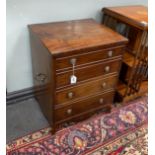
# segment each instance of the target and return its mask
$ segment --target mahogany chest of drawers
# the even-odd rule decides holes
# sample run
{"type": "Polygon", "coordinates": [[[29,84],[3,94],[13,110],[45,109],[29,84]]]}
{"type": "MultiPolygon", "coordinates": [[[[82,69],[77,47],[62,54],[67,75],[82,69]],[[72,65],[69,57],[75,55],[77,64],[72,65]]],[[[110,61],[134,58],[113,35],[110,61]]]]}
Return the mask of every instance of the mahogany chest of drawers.
{"type": "Polygon", "coordinates": [[[54,133],[59,124],[70,121],[78,121],[87,118],[100,109],[110,110],[118,78],[119,71],[121,66],[122,56],[124,48],[127,42],[127,39],[108,28],[95,22],[93,19],[84,19],[82,20],[75,20],[71,21],[50,23],[29,25],[31,47],[32,53],[33,75],[34,83],[36,91],[36,98],[39,103],[44,114],[51,125],[54,133]]]}

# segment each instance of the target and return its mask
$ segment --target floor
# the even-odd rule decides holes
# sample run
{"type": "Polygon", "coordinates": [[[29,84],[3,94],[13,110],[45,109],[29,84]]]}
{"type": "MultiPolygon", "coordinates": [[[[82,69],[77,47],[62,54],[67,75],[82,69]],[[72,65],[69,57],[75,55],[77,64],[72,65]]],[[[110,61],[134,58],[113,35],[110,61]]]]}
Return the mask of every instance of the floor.
{"type": "Polygon", "coordinates": [[[35,99],[29,99],[25,101],[24,101],[14,104],[7,106],[6,113],[6,142],[12,141],[12,140],[27,134],[49,126],[48,122],[47,121],[43,115],[38,104],[35,99]]]}
{"type": "MultiPolygon", "coordinates": [[[[43,115],[43,113],[42,113],[38,103],[37,102],[34,98],[33,98],[23,101],[7,106],[6,111],[6,141],[7,143],[13,140],[21,137],[28,134],[44,128],[49,127],[49,125],[46,119],[43,115]]],[[[120,104],[116,104],[115,106],[120,106],[120,104]]],[[[64,124],[63,127],[65,127],[66,125],[66,124],[64,124]]],[[[74,124],[69,124],[72,125],[74,124]]]]}
{"type": "MultiPolygon", "coordinates": [[[[13,140],[28,134],[44,128],[48,127],[49,125],[47,121],[43,115],[39,106],[37,102],[34,98],[33,98],[17,103],[7,106],[6,111],[6,141],[7,143],[13,140]]],[[[115,104],[115,106],[122,106],[119,104],[115,104]]]]}
{"type": "MultiPolygon", "coordinates": [[[[32,99],[27,100],[17,103],[7,106],[6,113],[6,141],[7,143],[13,140],[21,137],[30,133],[34,132],[38,130],[49,126],[49,125],[46,119],[43,115],[39,106],[39,105],[36,100],[32,98],[32,99]]],[[[62,126],[65,127],[66,123],[62,126]]],[[[70,125],[72,125],[71,123],[70,125]]],[[[68,124],[67,125],[68,127],[68,124]]]]}

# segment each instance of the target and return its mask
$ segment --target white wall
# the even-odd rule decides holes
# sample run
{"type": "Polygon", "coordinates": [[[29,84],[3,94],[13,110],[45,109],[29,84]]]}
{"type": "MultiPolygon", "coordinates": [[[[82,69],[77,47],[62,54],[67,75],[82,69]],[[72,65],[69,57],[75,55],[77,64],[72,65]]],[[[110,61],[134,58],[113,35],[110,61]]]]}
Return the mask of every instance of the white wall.
{"type": "Polygon", "coordinates": [[[7,49],[6,53],[7,59],[7,88],[8,92],[10,92],[26,88],[33,86],[32,79],[31,57],[30,56],[29,35],[27,27],[28,24],[37,23],[56,21],[76,19],[89,18],[93,18],[100,22],[102,15],[100,11],[102,7],[108,6],[131,5],[140,4],[147,5],[147,0],[7,0],[7,49]]]}

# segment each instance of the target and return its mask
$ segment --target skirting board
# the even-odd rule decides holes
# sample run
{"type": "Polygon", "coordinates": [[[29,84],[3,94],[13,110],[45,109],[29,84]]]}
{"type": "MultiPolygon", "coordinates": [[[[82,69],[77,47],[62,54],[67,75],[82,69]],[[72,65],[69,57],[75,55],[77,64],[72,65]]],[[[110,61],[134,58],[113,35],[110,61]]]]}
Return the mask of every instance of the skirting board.
{"type": "Polygon", "coordinates": [[[10,92],[12,93],[7,93],[6,101],[6,105],[11,105],[16,103],[20,103],[19,102],[27,99],[32,98],[36,96],[38,93],[38,95],[46,91],[44,90],[47,90],[47,86],[46,88],[44,87],[37,87],[39,88],[34,87],[30,87],[30,88],[23,89],[18,91],[10,92]]]}

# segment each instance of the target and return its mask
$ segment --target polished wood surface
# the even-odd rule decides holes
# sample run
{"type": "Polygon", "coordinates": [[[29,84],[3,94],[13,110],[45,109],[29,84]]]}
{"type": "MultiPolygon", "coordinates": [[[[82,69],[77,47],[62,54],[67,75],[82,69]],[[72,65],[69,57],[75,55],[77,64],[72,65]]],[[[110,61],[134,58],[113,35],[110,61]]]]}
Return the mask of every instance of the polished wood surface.
{"type": "Polygon", "coordinates": [[[53,125],[53,122],[54,116],[52,112],[54,107],[53,105],[54,101],[54,87],[55,87],[53,82],[54,80],[54,78],[52,70],[54,70],[52,62],[51,55],[46,48],[45,48],[40,40],[36,34],[31,31],[30,30],[30,35],[31,53],[32,57],[33,75],[33,83],[36,90],[39,89],[43,90],[41,93],[37,94],[34,95],[37,97],[35,97],[39,104],[45,116],[48,120],[51,126],[53,125]],[[45,65],[40,65],[43,64],[45,65]]]}
{"type": "MultiPolygon", "coordinates": [[[[102,62],[104,63],[99,63],[92,65],[90,65],[86,67],[82,67],[78,69],[75,69],[75,74],[77,78],[77,84],[82,82],[83,81],[93,78],[97,76],[105,75],[113,73],[117,73],[121,66],[121,58],[120,58],[116,60],[106,61],[102,62]],[[91,70],[91,75],[90,73],[91,70]]],[[[65,87],[67,86],[71,86],[70,81],[70,77],[72,74],[72,70],[69,70],[69,71],[58,73],[56,75],[56,87],[59,88],[65,87]]]]}
{"type": "MultiPolygon", "coordinates": [[[[112,106],[111,102],[110,104],[105,104],[101,106],[98,106],[92,109],[87,110],[89,109],[87,109],[83,112],[76,115],[73,115],[69,117],[63,117],[65,118],[55,122],[56,129],[58,127],[60,127],[58,126],[64,122],[67,123],[77,122],[82,121],[89,118],[90,116],[91,118],[93,114],[94,115],[98,112],[104,111],[102,112],[106,113],[104,112],[109,113],[111,110],[112,106]]],[[[112,97],[113,99],[113,96],[112,97]]],[[[60,113],[59,114],[60,116],[60,113]]]]}
{"type": "Polygon", "coordinates": [[[141,84],[141,89],[137,92],[132,95],[126,96],[127,97],[123,98],[124,97],[124,93],[126,92],[126,85],[120,81],[119,80],[119,84],[117,86],[117,93],[119,93],[115,96],[117,100],[117,102],[122,102],[122,97],[124,102],[124,103],[130,100],[132,100],[141,96],[145,96],[148,95],[148,81],[143,81],[141,84]]]}
{"type": "Polygon", "coordinates": [[[89,111],[90,110],[96,109],[97,108],[101,108],[106,105],[112,103],[113,99],[114,92],[108,92],[110,93],[105,93],[97,96],[85,99],[86,100],[79,101],[73,104],[65,106],[62,108],[57,108],[55,112],[56,117],[56,121],[63,121],[61,120],[66,119],[70,117],[73,117],[78,114],[89,111]]]}
{"type": "Polygon", "coordinates": [[[126,50],[123,59],[123,63],[120,74],[120,78],[122,85],[118,87],[118,95],[119,93],[122,99],[121,101],[126,101],[126,98],[134,99],[136,93],[137,94],[142,94],[139,92],[143,92],[143,89],[146,90],[143,86],[143,83],[147,80],[148,62],[148,11],[147,7],[137,5],[139,6],[129,6],[111,7],[107,7],[102,9],[103,13],[104,13],[103,18],[103,24],[118,32],[123,35],[129,39],[129,42],[127,46],[126,45],[126,50]]]}
{"type": "Polygon", "coordinates": [[[68,102],[74,101],[80,98],[80,99],[85,97],[88,96],[89,96],[103,92],[107,90],[114,89],[116,85],[117,81],[117,79],[116,81],[118,75],[114,75],[116,76],[109,76],[105,78],[99,78],[89,82],[84,83],[80,85],[78,85],[72,88],[69,88],[59,91],[56,92],[56,104],[60,104],[68,102]],[[72,96],[69,96],[69,93],[72,93],[72,96]]]}
{"type": "Polygon", "coordinates": [[[90,52],[86,53],[86,52],[84,53],[70,56],[61,58],[57,58],[56,61],[56,70],[57,72],[62,71],[69,69],[73,68],[72,67],[71,61],[72,59],[76,59],[76,64],[75,68],[83,67],[85,65],[93,64],[99,61],[102,61],[110,59],[114,59],[120,57],[122,57],[122,52],[123,54],[124,48],[122,46],[118,46],[118,47],[104,49],[90,52]]]}
{"type": "Polygon", "coordinates": [[[138,5],[136,6],[127,6],[111,7],[106,7],[101,10],[104,12],[104,13],[116,18],[123,22],[132,26],[143,30],[147,30],[148,28],[148,11],[147,7],[138,5]]]}
{"type": "Polygon", "coordinates": [[[122,60],[122,55],[128,40],[124,37],[118,34],[112,30],[95,22],[93,19],[86,19],[84,20],[80,20],[61,22],[29,25],[30,34],[30,38],[32,53],[33,75],[34,83],[36,87],[45,87],[45,92],[40,94],[40,97],[36,96],[36,98],[39,103],[44,114],[52,127],[52,132],[54,133],[60,123],[64,123],[70,121],[77,121],[85,119],[93,114],[97,111],[102,109],[110,112],[110,110],[114,95],[122,60]],[[73,65],[75,70],[74,74],[77,78],[77,82],[73,84],[70,83],[70,76],[73,74],[73,65]]]}
{"type": "Polygon", "coordinates": [[[104,26],[97,23],[92,19],[86,19],[88,20],[83,19],[85,20],[77,20],[61,22],[60,22],[41,24],[30,25],[29,28],[40,37],[41,40],[44,45],[51,53],[54,56],[58,54],[59,58],[62,55],[68,54],[72,51],[72,54],[77,53],[83,53],[83,50],[80,49],[90,49],[98,47],[98,48],[102,48],[105,46],[110,45],[108,46],[114,45],[118,45],[127,41],[128,40],[110,29],[104,26]]]}

